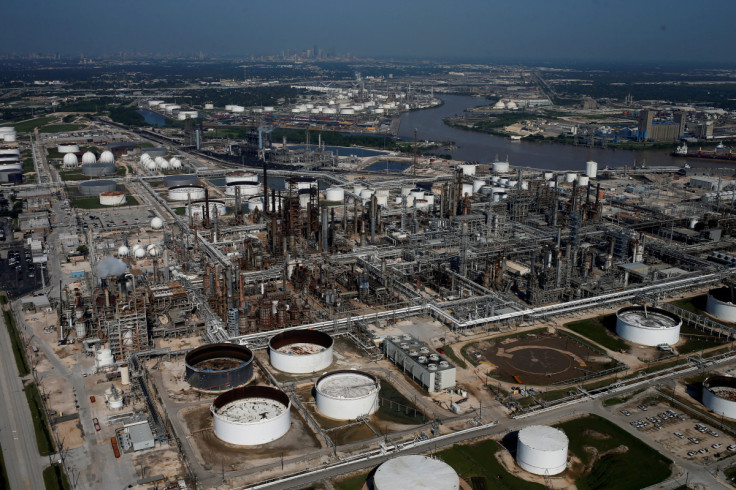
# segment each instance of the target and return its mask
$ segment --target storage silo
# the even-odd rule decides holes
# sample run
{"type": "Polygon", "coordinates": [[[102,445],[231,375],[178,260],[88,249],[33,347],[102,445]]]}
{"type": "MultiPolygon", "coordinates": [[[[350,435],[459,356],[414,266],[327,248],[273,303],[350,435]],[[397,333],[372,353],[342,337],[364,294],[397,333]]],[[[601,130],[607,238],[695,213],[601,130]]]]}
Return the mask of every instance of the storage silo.
{"type": "Polygon", "coordinates": [[[586,163],[586,169],[585,173],[589,178],[594,179],[597,177],[597,172],[598,166],[597,162],[593,161],[589,161],[587,162],[586,163]]]}
{"type": "Polygon", "coordinates": [[[375,490],[415,489],[429,490],[458,490],[460,486],[460,478],[453,468],[441,460],[421,455],[405,455],[393,458],[380,465],[374,474],[373,483],[375,490]]]}
{"type": "Polygon", "coordinates": [[[216,436],[225,442],[241,446],[261,445],[278,439],[287,433],[290,427],[290,415],[291,403],[289,397],[281,391],[275,388],[264,386],[249,386],[234,389],[219,395],[214,401],[210,409],[214,420],[213,428],[216,436]]]}
{"type": "Polygon", "coordinates": [[[711,376],[703,381],[702,398],[702,403],[710,410],[718,414],[731,419],[736,419],[736,377],[726,376],[711,376]]]}
{"type": "Polygon", "coordinates": [[[569,439],[562,430],[547,426],[535,425],[521,429],[518,433],[516,460],[517,464],[526,471],[538,475],[556,475],[566,470],[569,439]]]}
{"type": "Polygon", "coordinates": [[[317,410],[323,415],[333,419],[342,420],[354,420],[359,417],[374,414],[378,409],[378,397],[380,389],[380,381],[374,376],[364,372],[348,370],[342,370],[325,373],[315,384],[315,398],[317,410]]]}
{"type": "Polygon", "coordinates": [[[271,365],[280,371],[290,373],[311,373],[326,369],[333,362],[333,348],[334,342],[331,336],[325,333],[314,330],[297,329],[283,332],[276,335],[269,340],[269,357],[271,365]]]}
{"type": "Polygon", "coordinates": [[[616,334],[629,341],[646,346],[673,345],[679,341],[679,335],[682,322],[678,316],[659,308],[642,306],[630,306],[617,311],[616,334]]]}
{"type": "Polygon", "coordinates": [[[730,287],[713,288],[708,291],[706,307],[706,312],[720,320],[732,323],[736,322],[736,291],[730,287]]]}

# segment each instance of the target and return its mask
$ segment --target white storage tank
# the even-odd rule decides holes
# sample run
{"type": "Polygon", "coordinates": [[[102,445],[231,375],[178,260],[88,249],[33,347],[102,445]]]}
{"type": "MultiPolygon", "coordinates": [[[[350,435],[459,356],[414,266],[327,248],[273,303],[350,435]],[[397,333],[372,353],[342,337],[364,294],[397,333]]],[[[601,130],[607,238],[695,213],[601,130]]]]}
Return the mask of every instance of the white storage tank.
{"type": "Polygon", "coordinates": [[[566,173],[565,176],[565,182],[567,183],[571,183],[575,182],[577,178],[577,174],[575,173],[566,173]]]}
{"type": "Polygon", "coordinates": [[[729,287],[710,289],[707,296],[706,312],[720,320],[732,323],[736,323],[736,291],[729,287]]]}
{"type": "Polygon", "coordinates": [[[732,419],[736,419],[736,377],[726,376],[711,376],[703,381],[702,398],[702,403],[710,410],[719,415],[732,419]]]}
{"type": "Polygon", "coordinates": [[[248,200],[247,205],[247,209],[248,213],[253,213],[257,211],[263,211],[264,206],[263,199],[259,197],[255,197],[248,200]]]}
{"type": "Polygon", "coordinates": [[[95,154],[90,151],[88,151],[83,154],[82,159],[82,163],[85,164],[92,164],[96,163],[96,158],[95,154]]]}
{"type": "Polygon", "coordinates": [[[348,370],[342,370],[324,374],[315,384],[315,398],[317,410],[323,415],[330,418],[340,420],[354,420],[359,417],[374,414],[378,409],[378,396],[380,389],[380,381],[374,376],[364,372],[348,370]]]}
{"type": "Polygon", "coordinates": [[[258,177],[255,173],[247,171],[235,171],[229,172],[225,175],[225,183],[227,184],[239,182],[258,182],[258,177]]]}
{"type": "Polygon", "coordinates": [[[63,162],[62,164],[64,168],[73,168],[77,167],[79,163],[78,160],[77,156],[73,153],[66,153],[63,158],[63,162]]]}
{"type": "Polygon", "coordinates": [[[80,147],[76,144],[62,144],[64,145],[59,145],[57,146],[57,150],[58,152],[63,154],[72,153],[76,153],[80,152],[80,147]]]}
{"type": "Polygon", "coordinates": [[[588,176],[584,176],[580,175],[582,176],[578,176],[577,181],[578,186],[585,187],[589,185],[589,178],[588,176]]]}
{"type": "Polygon", "coordinates": [[[679,335],[682,322],[679,317],[660,308],[641,306],[632,306],[620,309],[617,313],[616,333],[621,337],[629,341],[646,346],[657,346],[662,344],[673,345],[679,341],[679,335]]]}
{"type": "Polygon", "coordinates": [[[428,490],[460,490],[460,478],[452,467],[439,459],[421,455],[405,455],[392,458],[379,466],[373,477],[373,489],[378,490],[417,489],[428,490]]]}
{"type": "Polygon", "coordinates": [[[107,348],[102,348],[97,351],[95,355],[95,363],[97,368],[105,368],[114,365],[114,359],[112,355],[111,349],[107,348]]]}
{"type": "Polygon", "coordinates": [[[114,163],[115,160],[114,155],[111,151],[103,151],[100,157],[99,161],[102,163],[114,163]]]}
{"type": "Polygon", "coordinates": [[[587,162],[586,163],[586,169],[585,173],[589,178],[594,179],[597,177],[597,172],[598,166],[597,162],[593,161],[589,161],[587,162]]]}
{"type": "MultiPolygon", "coordinates": [[[[186,206],[186,215],[190,216],[194,219],[203,219],[206,205],[206,201],[196,201],[186,206]]],[[[223,201],[213,200],[209,200],[209,215],[211,220],[216,215],[221,217],[226,214],[226,206],[223,201]]]]}
{"type": "Polygon", "coordinates": [[[118,256],[121,257],[127,257],[129,254],[129,249],[127,246],[123,245],[118,248],[118,256]]]}
{"type": "Polygon", "coordinates": [[[269,339],[269,359],[272,366],[279,371],[297,374],[318,372],[328,368],[333,361],[333,348],[334,342],[331,336],[325,333],[314,330],[307,330],[300,329],[282,332],[269,339]]]}
{"type": "Polygon", "coordinates": [[[384,206],[384,207],[388,205],[388,195],[380,195],[376,194],[376,202],[378,206],[384,206]]]}
{"type": "Polygon", "coordinates": [[[118,206],[126,204],[126,197],[125,192],[121,191],[110,191],[101,193],[99,197],[100,204],[106,206],[118,206]]]}
{"type": "Polygon", "coordinates": [[[205,103],[204,105],[204,109],[207,110],[213,110],[214,108],[214,104],[212,103],[205,103]]]}
{"type": "Polygon", "coordinates": [[[464,198],[466,194],[470,197],[473,195],[473,188],[472,184],[463,184],[462,187],[462,192],[461,197],[464,198]]]}
{"type": "Polygon", "coordinates": [[[121,383],[124,387],[125,386],[130,384],[130,376],[129,365],[126,363],[122,363],[124,364],[120,364],[119,369],[121,376],[121,383]]]}
{"type": "Polygon", "coordinates": [[[424,199],[425,195],[425,193],[422,189],[416,188],[411,190],[409,195],[413,196],[416,199],[424,199]]]}
{"type": "Polygon", "coordinates": [[[553,179],[554,177],[554,173],[552,172],[545,172],[544,175],[544,180],[549,181],[553,179]]]}
{"type": "Polygon", "coordinates": [[[163,228],[163,221],[162,219],[158,217],[154,217],[151,221],[151,228],[155,230],[159,230],[159,229],[163,228]]]}
{"type": "Polygon", "coordinates": [[[261,445],[278,439],[287,433],[290,427],[290,418],[291,402],[286,394],[275,388],[264,386],[248,386],[233,389],[218,396],[213,402],[210,409],[214,422],[213,427],[215,435],[220,439],[228,443],[241,446],[261,445]]]}
{"type": "Polygon", "coordinates": [[[487,185],[485,181],[480,179],[476,179],[473,183],[473,192],[476,193],[484,186],[487,185]]]}
{"type": "Polygon", "coordinates": [[[180,159],[175,157],[170,160],[170,164],[171,168],[177,170],[181,168],[182,167],[182,163],[180,159]]]}
{"type": "Polygon", "coordinates": [[[476,170],[477,166],[473,164],[461,164],[457,167],[462,170],[463,175],[469,176],[473,176],[476,174],[476,170]]]}
{"type": "Polygon", "coordinates": [[[339,187],[329,187],[325,192],[325,201],[332,202],[343,202],[345,194],[343,189],[339,187]]]}
{"type": "Polygon", "coordinates": [[[168,194],[169,199],[176,201],[199,200],[204,199],[205,195],[205,191],[204,187],[197,185],[185,185],[181,186],[169,187],[168,194]]]}
{"type": "Polygon", "coordinates": [[[500,161],[495,161],[492,165],[493,171],[497,173],[505,173],[509,172],[510,168],[509,162],[507,161],[502,162],[500,161]]]}
{"type": "Polygon", "coordinates": [[[233,182],[226,185],[225,194],[229,196],[236,196],[236,188],[239,188],[241,197],[248,197],[258,195],[261,191],[261,185],[257,182],[233,182]]]}
{"type": "Polygon", "coordinates": [[[547,426],[535,425],[521,429],[518,434],[516,461],[519,466],[530,473],[538,475],[556,475],[566,470],[569,439],[562,430],[547,426]]]}

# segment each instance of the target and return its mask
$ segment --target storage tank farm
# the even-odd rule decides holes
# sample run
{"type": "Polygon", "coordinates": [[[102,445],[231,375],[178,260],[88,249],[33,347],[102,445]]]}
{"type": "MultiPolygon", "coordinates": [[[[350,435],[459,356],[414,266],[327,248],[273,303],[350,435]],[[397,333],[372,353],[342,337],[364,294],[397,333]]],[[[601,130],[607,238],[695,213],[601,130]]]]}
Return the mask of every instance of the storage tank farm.
{"type": "Polygon", "coordinates": [[[673,345],[678,342],[682,321],[678,316],[660,308],[641,306],[632,306],[620,309],[617,313],[616,333],[626,340],[645,346],[673,345]]]}
{"type": "Polygon", "coordinates": [[[733,287],[727,286],[719,288],[711,289],[707,295],[706,312],[718,319],[724,321],[731,323],[736,323],[736,292],[733,287]]]}
{"type": "Polygon", "coordinates": [[[702,398],[702,403],[710,410],[719,415],[732,419],[736,419],[736,377],[726,376],[712,376],[707,378],[703,381],[702,398]]]}
{"type": "Polygon", "coordinates": [[[276,335],[269,340],[269,359],[272,366],[276,369],[285,373],[300,374],[313,373],[327,369],[333,363],[333,348],[334,342],[331,336],[322,332],[311,330],[298,329],[283,332],[276,335]]]}
{"type": "Polygon", "coordinates": [[[340,420],[352,420],[375,413],[378,409],[378,397],[380,389],[380,381],[373,375],[355,370],[340,370],[324,374],[315,384],[315,397],[317,410],[323,415],[330,418],[340,420]]]}
{"type": "Polygon", "coordinates": [[[412,489],[435,490],[458,490],[460,486],[460,478],[451,466],[441,460],[421,455],[406,455],[393,458],[380,465],[373,476],[373,489],[380,490],[412,489]]]}
{"type": "Polygon", "coordinates": [[[291,424],[290,414],[291,402],[288,396],[276,388],[264,386],[249,386],[230,390],[218,396],[213,402],[210,409],[214,420],[213,430],[216,436],[223,441],[234,445],[243,446],[261,445],[278,439],[287,433],[291,424]]]}
{"type": "Polygon", "coordinates": [[[569,440],[563,431],[549,426],[533,425],[521,429],[518,433],[516,460],[517,464],[526,471],[538,475],[556,475],[566,470],[569,440]]]}

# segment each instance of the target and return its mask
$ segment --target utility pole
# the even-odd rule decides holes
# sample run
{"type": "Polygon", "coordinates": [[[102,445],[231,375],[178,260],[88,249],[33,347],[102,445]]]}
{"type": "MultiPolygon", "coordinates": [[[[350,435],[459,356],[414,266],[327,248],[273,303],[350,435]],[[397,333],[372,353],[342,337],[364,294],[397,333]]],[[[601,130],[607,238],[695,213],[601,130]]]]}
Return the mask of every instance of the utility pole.
{"type": "Polygon", "coordinates": [[[413,162],[412,166],[413,172],[413,178],[416,179],[417,154],[417,130],[415,127],[414,132],[413,153],[413,162]]]}

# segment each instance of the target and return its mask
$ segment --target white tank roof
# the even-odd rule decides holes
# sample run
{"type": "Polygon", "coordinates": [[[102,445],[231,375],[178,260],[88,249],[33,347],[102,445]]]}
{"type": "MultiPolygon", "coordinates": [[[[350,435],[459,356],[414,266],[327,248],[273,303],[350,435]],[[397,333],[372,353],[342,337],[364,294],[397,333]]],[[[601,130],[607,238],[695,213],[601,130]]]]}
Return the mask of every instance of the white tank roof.
{"type": "Polygon", "coordinates": [[[380,465],[374,476],[374,489],[379,490],[412,489],[435,490],[456,490],[460,488],[459,477],[453,468],[443,461],[420,455],[406,455],[391,459],[380,465]]]}
{"type": "Polygon", "coordinates": [[[103,163],[114,163],[114,156],[112,152],[110,151],[103,151],[101,155],[99,161],[103,163]]]}
{"type": "Polygon", "coordinates": [[[521,429],[518,434],[518,439],[528,447],[539,450],[546,451],[556,451],[568,448],[569,439],[564,432],[559,429],[553,427],[538,425],[533,425],[521,429]]]}
{"type": "Polygon", "coordinates": [[[278,401],[268,398],[249,398],[234,401],[217,410],[217,414],[230,421],[242,424],[247,424],[261,422],[274,419],[282,414],[289,408],[278,401]]]}
{"type": "Polygon", "coordinates": [[[365,397],[378,390],[379,386],[375,381],[368,376],[358,373],[348,373],[340,372],[325,377],[318,383],[317,388],[323,394],[334,398],[343,399],[349,399],[365,397]]]}
{"type": "Polygon", "coordinates": [[[73,165],[78,164],[78,160],[77,156],[73,153],[66,153],[63,159],[63,163],[69,165],[73,165]]]}
{"type": "Polygon", "coordinates": [[[92,163],[96,163],[96,158],[93,152],[88,151],[83,154],[82,159],[82,163],[87,164],[92,163]]]}

